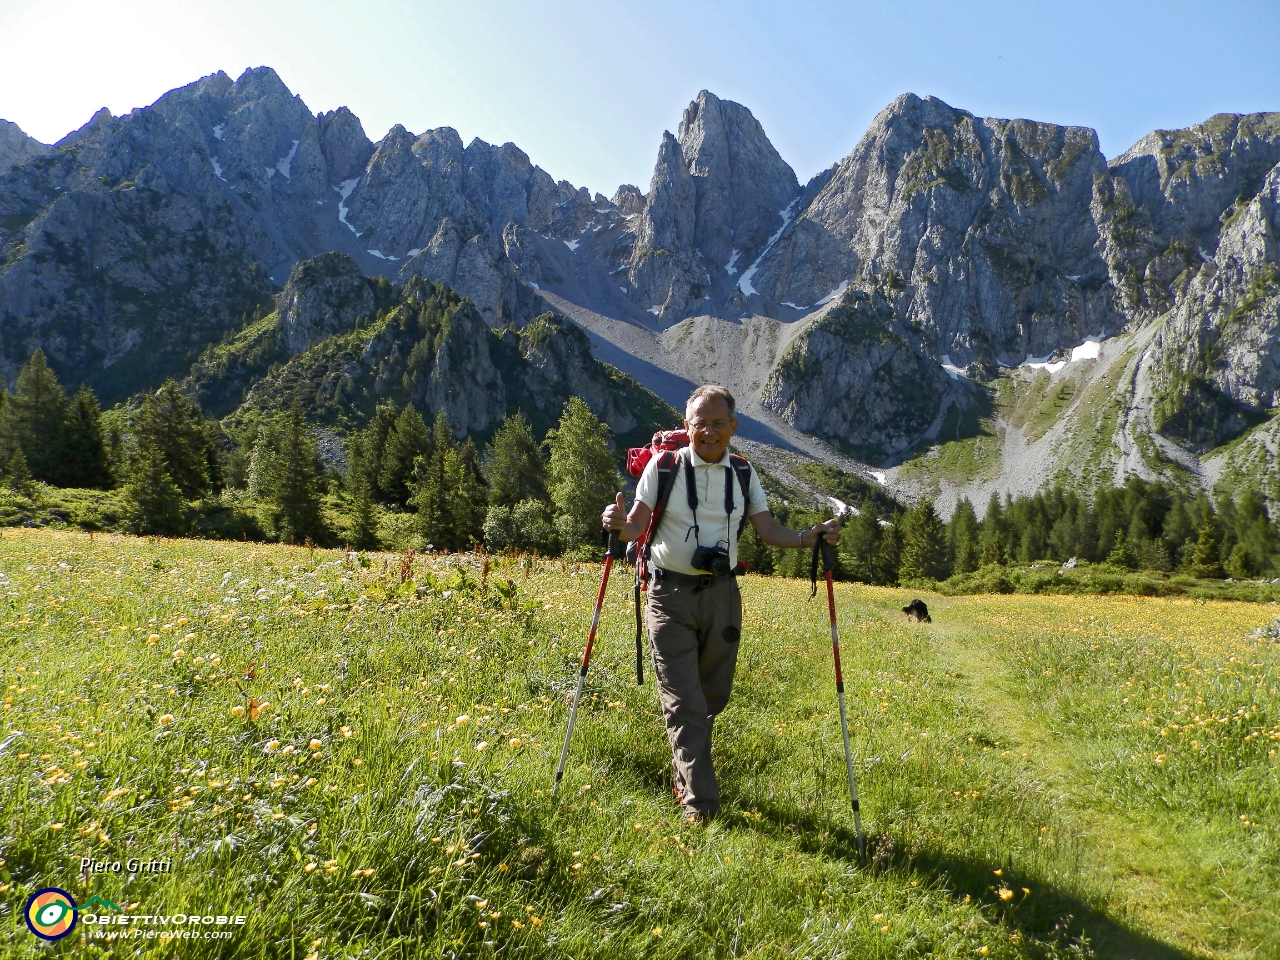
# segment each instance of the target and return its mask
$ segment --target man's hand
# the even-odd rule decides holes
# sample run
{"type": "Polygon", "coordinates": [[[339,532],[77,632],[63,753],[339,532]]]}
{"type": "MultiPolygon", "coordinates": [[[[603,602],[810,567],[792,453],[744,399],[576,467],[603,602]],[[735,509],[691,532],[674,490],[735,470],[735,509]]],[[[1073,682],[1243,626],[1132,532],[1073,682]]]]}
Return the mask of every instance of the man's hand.
{"type": "Polygon", "coordinates": [[[602,527],[607,530],[620,532],[620,539],[627,541],[635,540],[641,536],[647,527],[651,513],[650,508],[637,499],[629,515],[626,509],[623,495],[620,491],[616,496],[615,502],[608,505],[602,513],[602,527]]]}
{"type": "Polygon", "coordinates": [[[815,525],[812,529],[822,531],[822,535],[828,544],[837,545],[841,528],[837,520],[830,519],[822,523],[815,525]]]}
{"type": "Polygon", "coordinates": [[[616,501],[605,508],[602,517],[602,527],[607,530],[619,531],[625,528],[628,518],[622,492],[617,492],[616,501]]]}

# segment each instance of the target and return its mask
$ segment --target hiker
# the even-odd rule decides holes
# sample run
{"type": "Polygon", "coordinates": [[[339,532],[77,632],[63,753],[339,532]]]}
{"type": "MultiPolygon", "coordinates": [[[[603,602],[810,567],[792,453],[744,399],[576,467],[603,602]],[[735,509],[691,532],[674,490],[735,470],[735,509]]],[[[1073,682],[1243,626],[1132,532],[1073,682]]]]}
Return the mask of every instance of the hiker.
{"type": "Polygon", "coordinates": [[[786,528],[773,519],[754,467],[728,450],[737,426],[734,398],[725,387],[708,385],[697,388],[686,401],[685,422],[691,445],[672,455],[650,459],[639,479],[634,503],[628,514],[621,494],[603,511],[602,525],[629,542],[648,532],[646,548],[649,585],[646,621],[664,716],[673,755],[674,791],[690,824],[704,823],[719,808],[720,796],[711,758],[711,734],[715,716],[724,709],[730,697],[741,629],[741,599],[737,583],[739,538],[748,519],[766,545],[812,549],[820,536],[835,544],[840,528],[834,519],[800,532],[786,528]]]}

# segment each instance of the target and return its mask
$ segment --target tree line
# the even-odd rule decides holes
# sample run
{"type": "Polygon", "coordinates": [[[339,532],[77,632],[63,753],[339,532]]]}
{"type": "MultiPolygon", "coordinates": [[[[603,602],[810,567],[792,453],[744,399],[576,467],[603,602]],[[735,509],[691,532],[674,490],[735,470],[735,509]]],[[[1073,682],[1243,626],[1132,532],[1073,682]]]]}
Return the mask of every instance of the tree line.
{"type": "MultiPolygon", "coordinates": [[[[423,547],[460,551],[482,543],[488,551],[594,552],[599,542],[599,513],[622,483],[610,432],[579,397],[570,398],[559,422],[540,441],[520,412],[507,417],[480,450],[471,437],[457,438],[443,411],[429,425],[414,405],[379,404],[366,426],[344,440],[345,470],[324,464],[318,452],[317,435],[299,407],[228,434],[171,380],[130,407],[103,412],[88,386],[68,395],[38,349],[18,374],[13,392],[0,391],[0,471],[7,487],[28,494],[36,480],[57,487],[119,488],[125,526],[139,533],[183,534],[192,525],[193,503],[231,499],[252,512],[260,534],[285,542],[344,543],[363,549],[403,542],[406,530],[423,547]]],[[[994,564],[1082,561],[1216,578],[1246,579],[1280,574],[1280,532],[1259,489],[1248,487],[1217,498],[1131,477],[1120,487],[1098,489],[1091,497],[1059,487],[1017,498],[992,494],[982,520],[966,498],[945,522],[929,498],[904,511],[868,498],[846,522],[841,538],[840,575],[880,585],[969,574],[994,564]]],[[[765,546],[748,525],[739,553],[759,573],[807,576],[808,556],[765,546]]],[[[780,521],[800,528],[827,515],[773,496],[771,504],[780,521]]]]}
{"type": "MultiPolygon", "coordinates": [[[[994,565],[1079,562],[1102,563],[1125,570],[1146,569],[1209,578],[1253,579],[1280,575],[1280,526],[1271,519],[1265,499],[1256,487],[1214,500],[1202,492],[1191,495],[1171,485],[1130,477],[1122,487],[1100,488],[1090,497],[1059,486],[1028,496],[992,495],[981,521],[971,501],[962,498],[948,521],[943,521],[929,497],[907,510],[886,516],[867,503],[858,515],[847,519],[841,537],[840,562],[844,577],[864,582],[887,585],[923,579],[943,580],[994,565]]],[[[757,543],[751,545],[755,557],[765,569],[788,563],[757,543]]]]}

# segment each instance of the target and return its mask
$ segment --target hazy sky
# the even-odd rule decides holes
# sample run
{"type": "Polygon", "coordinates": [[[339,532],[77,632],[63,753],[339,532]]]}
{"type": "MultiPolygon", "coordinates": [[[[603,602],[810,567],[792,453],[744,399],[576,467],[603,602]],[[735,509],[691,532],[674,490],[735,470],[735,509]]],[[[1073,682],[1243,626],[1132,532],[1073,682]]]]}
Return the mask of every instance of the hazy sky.
{"type": "Polygon", "coordinates": [[[1103,0],[923,2],[919,0],[852,0],[842,3],[688,0],[639,3],[454,0],[445,3],[402,0],[167,0],[0,0],[0,114],[45,142],[56,141],[104,105],[117,115],[154,101],[166,91],[221,69],[236,78],[246,67],[270,64],[314,112],[348,104],[376,141],[397,121],[413,131],[453,125],[466,140],[514,141],[554,177],[609,194],[622,181],[647,189],[661,133],[676,128],[683,109],[702,87],[748,106],[802,181],[848,154],[877,112],[901,92],[931,95],[978,114],[1094,126],[1107,156],[1114,156],[1152,128],[1186,126],[1218,112],[1280,111],[1280,0],[1103,0]]]}

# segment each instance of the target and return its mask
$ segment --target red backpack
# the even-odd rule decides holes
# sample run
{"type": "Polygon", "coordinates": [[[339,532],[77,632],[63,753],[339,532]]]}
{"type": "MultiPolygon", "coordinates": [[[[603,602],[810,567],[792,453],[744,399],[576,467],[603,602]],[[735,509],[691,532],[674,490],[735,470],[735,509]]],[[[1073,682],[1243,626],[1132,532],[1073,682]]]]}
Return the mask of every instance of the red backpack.
{"type": "MultiPolygon", "coordinates": [[[[658,488],[656,501],[645,532],[627,548],[627,558],[635,564],[636,572],[634,587],[636,630],[635,634],[637,683],[643,684],[642,650],[643,614],[641,591],[647,591],[649,558],[652,537],[660,522],[670,497],[680,451],[690,446],[690,439],[685,429],[656,432],[648,446],[637,448],[629,448],[627,452],[627,470],[630,475],[639,478],[653,457],[657,455],[658,488]]],[[[741,489],[744,507],[737,534],[740,538],[748,518],[746,509],[749,499],[751,468],[747,460],[735,454],[730,454],[730,465],[741,489]]],[[[696,490],[689,485],[691,506],[697,506],[696,490]]],[[[731,496],[731,484],[726,481],[726,502],[731,496]]],[[[747,564],[739,563],[744,572],[747,564]]]]}
{"type": "MultiPolygon", "coordinates": [[[[679,452],[691,445],[686,429],[659,431],[654,434],[650,444],[644,447],[627,449],[627,470],[630,475],[638,478],[653,457],[657,455],[658,486],[657,497],[646,530],[627,551],[637,566],[637,589],[647,590],[647,568],[652,537],[659,524],[670,497],[679,452]]],[[[749,500],[751,469],[747,460],[735,454],[730,454],[730,466],[737,478],[743,496],[744,508],[738,531],[739,538],[747,520],[746,504],[749,500]]],[[[696,492],[690,488],[690,505],[696,507],[696,492]]]]}

